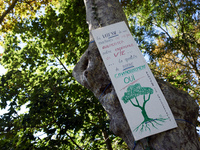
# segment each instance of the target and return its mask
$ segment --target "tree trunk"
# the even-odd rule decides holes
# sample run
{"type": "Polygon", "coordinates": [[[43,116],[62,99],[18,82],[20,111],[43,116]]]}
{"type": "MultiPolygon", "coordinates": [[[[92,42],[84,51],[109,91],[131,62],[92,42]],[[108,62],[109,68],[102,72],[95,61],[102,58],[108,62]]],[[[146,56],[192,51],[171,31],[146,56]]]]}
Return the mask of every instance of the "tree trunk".
{"type": "MultiPolygon", "coordinates": [[[[97,98],[101,95],[100,101],[110,118],[110,130],[115,134],[121,137],[127,144],[130,149],[133,149],[134,145],[134,139],[124,114],[114,89],[112,85],[108,87],[109,83],[111,82],[106,69],[99,52],[95,42],[91,42],[88,48],[74,68],[73,75],[79,83],[92,91],[97,98]],[[107,87],[105,91],[104,90],[107,87]]],[[[151,147],[157,150],[173,150],[175,149],[179,150],[183,149],[188,150],[196,150],[200,149],[200,145],[198,139],[195,125],[197,124],[198,106],[195,102],[187,93],[180,91],[173,87],[169,84],[158,79],[158,83],[167,100],[176,120],[177,118],[178,128],[173,129],[150,137],[139,141],[138,142],[140,143],[136,145],[135,150],[139,150],[147,147],[151,147]]],[[[91,30],[108,25],[122,21],[127,22],[125,15],[122,9],[118,0],[84,0],[85,5],[86,9],[87,21],[89,26],[90,36],[90,41],[94,40],[91,34],[91,30]]]]}

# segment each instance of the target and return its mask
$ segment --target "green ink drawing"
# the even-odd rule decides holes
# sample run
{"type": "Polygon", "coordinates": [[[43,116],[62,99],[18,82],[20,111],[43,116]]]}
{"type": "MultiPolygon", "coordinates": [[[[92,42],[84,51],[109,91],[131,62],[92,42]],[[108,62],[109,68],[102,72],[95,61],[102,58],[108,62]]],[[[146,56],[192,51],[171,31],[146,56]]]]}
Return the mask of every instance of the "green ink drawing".
{"type": "Polygon", "coordinates": [[[139,129],[142,132],[147,130],[151,131],[151,127],[152,127],[157,129],[156,125],[162,125],[161,123],[164,122],[168,119],[167,118],[163,118],[162,116],[159,118],[154,119],[150,118],[149,117],[145,109],[146,104],[150,99],[151,94],[153,94],[153,89],[149,87],[140,87],[142,86],[138,83],[134,85],[130,85],[127,89],[127,92],[125,92],[123,97],[122,98],[122,99],[125,104],[129,102],[130,101],[133,106],[141,109],[141,112],[144,118],[144,121],[137,127],[132,131],[137,132],[139,129]],[[141,94],[143,97],[143,101],[138,101],[138,98],[136,97],[140,96],[141,94]],[[133,102],[134,98],[136,100],[133,102]],[[160,123],[158,122],[162,122],[160,123]]]}

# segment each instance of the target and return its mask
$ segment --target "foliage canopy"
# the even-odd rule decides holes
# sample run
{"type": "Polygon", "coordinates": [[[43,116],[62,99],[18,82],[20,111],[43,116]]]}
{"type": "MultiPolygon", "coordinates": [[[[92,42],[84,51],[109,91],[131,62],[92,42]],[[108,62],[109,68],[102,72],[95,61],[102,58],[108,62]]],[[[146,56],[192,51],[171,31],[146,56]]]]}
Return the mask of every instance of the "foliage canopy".
{"type": "Polygon", "coordinates": [[[190,93],[196,100],[200,101],[200,88],[199,84],[200,80],[200,49],[199,51],[200,43],[200,29],[199,31],[200,23],[200,19],[199,15],[200,11],[200,2],[197,0],[188,1],[186,0],[174,0],[162,1],[156,0],[154,1],[131,1],[127,6],[125,10],[126,13],[129,17],[129,21],[132,32],[141,49],[150,56],[150,64],[155,76],[166,80],[177,87],[190,93]]]}

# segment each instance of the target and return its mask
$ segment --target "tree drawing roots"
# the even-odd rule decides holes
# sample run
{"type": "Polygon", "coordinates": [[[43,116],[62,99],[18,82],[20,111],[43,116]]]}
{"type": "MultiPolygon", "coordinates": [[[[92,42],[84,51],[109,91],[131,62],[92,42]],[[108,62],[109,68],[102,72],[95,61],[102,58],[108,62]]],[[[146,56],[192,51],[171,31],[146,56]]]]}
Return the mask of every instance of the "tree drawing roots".
{"type": "Polygon", "coordinates": [[[159,129],[155,126],[162,126],[162,122],[163,123],[169,118],[158,118],[156,119],[149,119],[149,121],[144,120],[140,125],[133,130],[134,132],[141,131],[139,132],[148,131],[149,130],[150,132],[152,127],[156,129],[159,129]]]}

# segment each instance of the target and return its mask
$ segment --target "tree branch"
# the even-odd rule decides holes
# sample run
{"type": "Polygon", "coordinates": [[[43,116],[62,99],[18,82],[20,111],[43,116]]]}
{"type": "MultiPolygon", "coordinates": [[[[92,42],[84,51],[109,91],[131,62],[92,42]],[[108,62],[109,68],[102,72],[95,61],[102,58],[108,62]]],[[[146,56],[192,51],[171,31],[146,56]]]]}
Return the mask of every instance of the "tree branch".
{"type": "Polygon", "coordinates": [[[150,93],[147,100],[145,100],[145,93],[143,96],[144,101],[143,105],[143,109],[144,108],[148,100],[149,102],[150,99],[150,95],[151,95],[150,93]]]}
{"type": "Polygon", "coordinates": [[[142,108],[139,104],[137,100],[136,98],[136,100],[138,104],[138,105],[134,104],[131,99],[130,102],[131,102],[133,106],[138,107],[141,109],[142,109],[142,108]]]}
{"type": "Polygon", "coordinates": [[[106,131],[102,129],[102,132],[104,139],[105,142],[108,150],[113,150],[111,143],[111,142],[108,135],[106,131]]]}
{"type": "Polygon", "coordinates": [[[66,71],[69,75],[70,73],[67,69],[59,58],[55,56],[56,58],[60,63],[66,71]]]}
{"type": "Polygon", "coordinates": [[[70,74],[70,73],[66,67],[64,65],[61,60],[57,57],[53,51],[50,52],[52,52],[54,56],[59,62],[63,67],[68,74],[70,74]]]}
{"type": "Polygon", "coordinates": [[[66,134],[70,139],[73,143],[74,144],[78,147],[79,150],[83,150],[82,149],[72,138],[67,132],[66,134]]]}
{"type": "Polygon", "coordinates": [[[155,24],[153,21],[153,24],[160,28],[163,32],[164,31],[167,36],[171,39],[172,39],[172,38],[168,32],[162,27],[158,24],[156,20],[155,19],[155,24]]]}
{"type": "Polygon", "coordinates": [[[31,5],[32,2],[34,2],[34,0],[32,1],[26,1],[24,2],[30,6],[32,11],[34,11],[34,9],[31,5]]]}
{"type": "Polygon", "coordinates": [[[181,26],[181,18],[176,8],[175,4],[173,4],[171,0],[169,0],[170,3],[172,7],[173,7],[178,18],[179,23],[181,26]]]}
{"type": "Polygon", "coordinates": [[[10,12],[15,6],[18,0],[14,0],[10,6],[8,8],[2,15],[0,18],[0,23],[1,25],[5,17],[9,12],[10,14],[10,12]]]}

